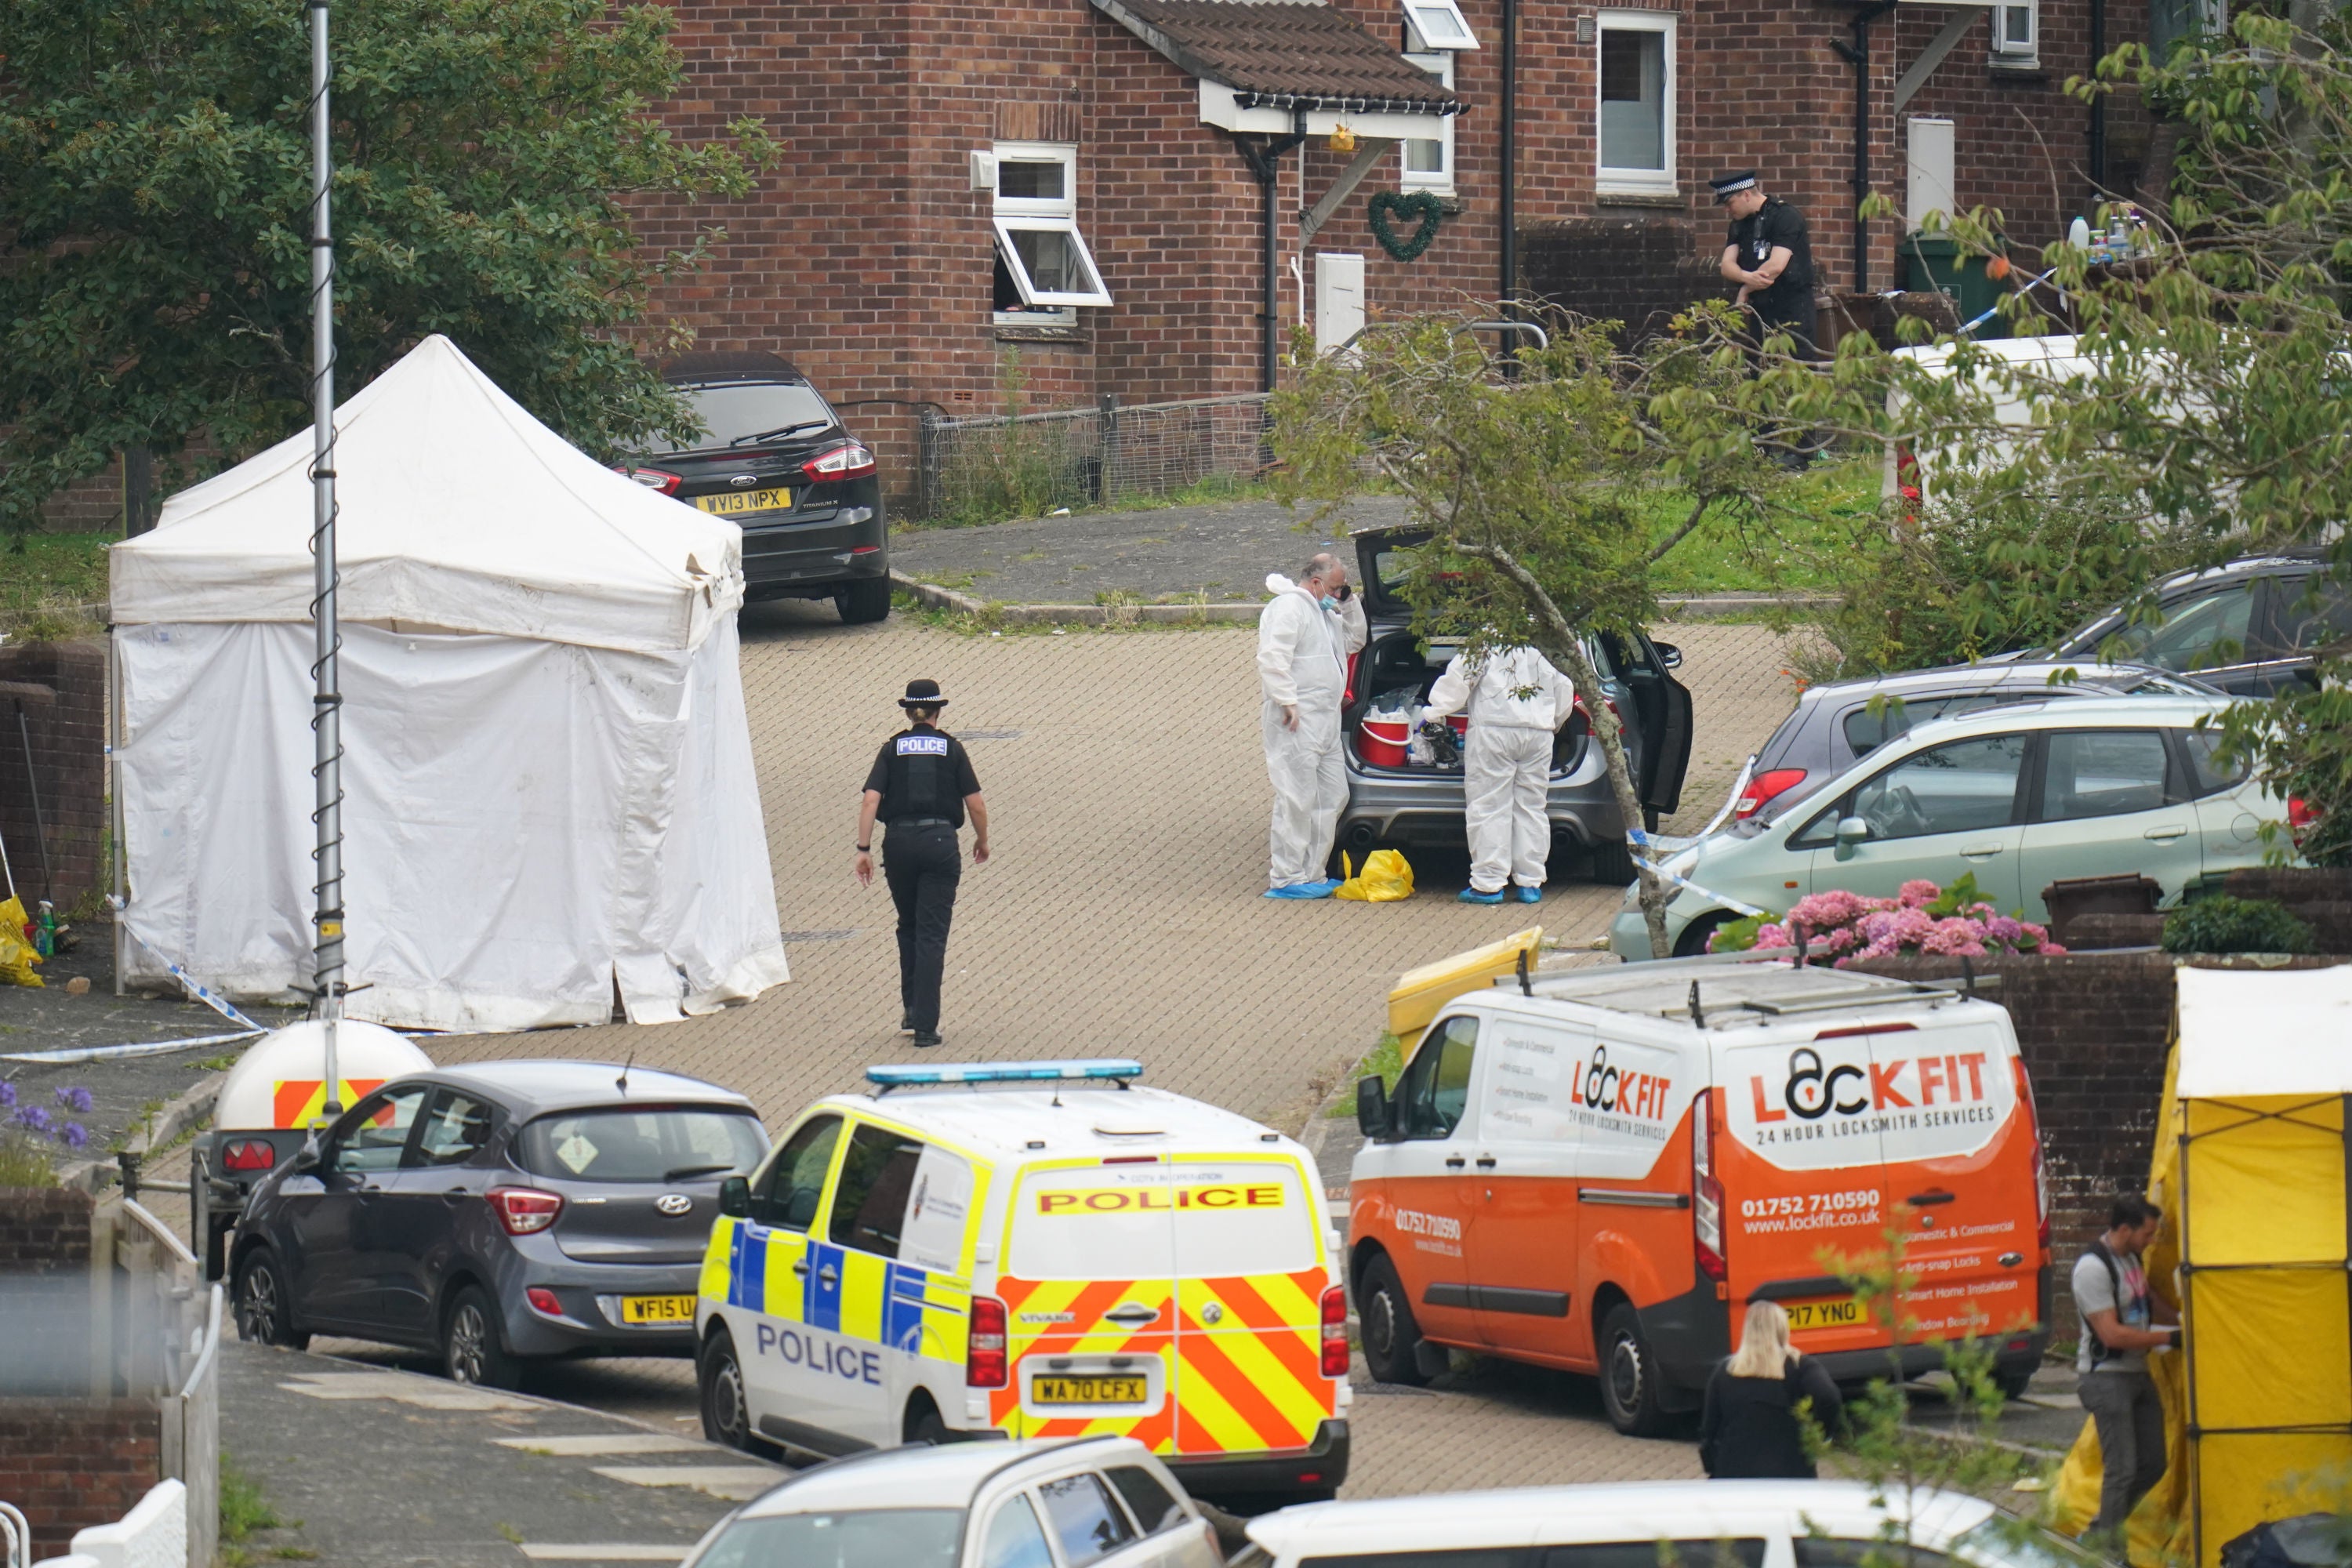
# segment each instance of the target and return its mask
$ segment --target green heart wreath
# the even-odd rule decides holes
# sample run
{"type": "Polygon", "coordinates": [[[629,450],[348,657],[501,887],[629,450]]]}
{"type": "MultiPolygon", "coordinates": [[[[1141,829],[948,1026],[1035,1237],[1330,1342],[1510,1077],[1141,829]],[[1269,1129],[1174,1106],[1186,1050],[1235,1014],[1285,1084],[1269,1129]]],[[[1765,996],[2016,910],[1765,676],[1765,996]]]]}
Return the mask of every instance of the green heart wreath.
{"type": "Polygon", "coordinates": [[[1425,191],[1408,194],[1386,190],[1373,194],[1369,202],[1369,222],[1378,242],[1388,255],[1399,262],[1410,262],[1421,255],[1433,239],[1444,216],[1443,202],[1436,195],[1425,191]],[[1419,216],[1423,221],[1417,231],[1409,238],[1400,238],[1391,221],[1393,216],[1419,216]]]}

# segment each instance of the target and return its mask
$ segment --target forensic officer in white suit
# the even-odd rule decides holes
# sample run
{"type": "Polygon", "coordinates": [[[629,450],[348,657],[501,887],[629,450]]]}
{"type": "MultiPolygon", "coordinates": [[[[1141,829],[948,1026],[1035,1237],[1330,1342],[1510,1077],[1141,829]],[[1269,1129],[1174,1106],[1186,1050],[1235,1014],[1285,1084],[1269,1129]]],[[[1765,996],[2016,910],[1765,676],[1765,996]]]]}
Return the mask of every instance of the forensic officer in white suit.
{"type": "Polygon", "coordinates": [[[1330,553],[1318,553],[1297,584],[1277,573],[1265,579],[1272,599],[1262,613],[1257,663],[1263,689],[1262,736],[1275,796],[1270,837],[1269,898],[1294,900],[1328,898],[1339,884],[1325,876],[1339,815],[1349,798],[1341,749],[1341,722],[1349,659],[1366,643],[1367,625],[1361,604],[1349,588],[1345,566],[1330,553]]]}
{"type": "Polygon", "coordinates": [[[1520,646],[1490,650],[1482,656],[1456,654],[1433,688],[1422,720],[1433,721],[1466,710],[1469,722],[1465,761],[1466,836],[1472,858],[1471,886],[1458,896],[1465,902],[1500,904],[1508,883],[1519,902],[1539,902],[1550,842],[1547,796],[1555,738],[1572,715],[1575,693],[1572,682],[1532,647],[1520,646]]]}

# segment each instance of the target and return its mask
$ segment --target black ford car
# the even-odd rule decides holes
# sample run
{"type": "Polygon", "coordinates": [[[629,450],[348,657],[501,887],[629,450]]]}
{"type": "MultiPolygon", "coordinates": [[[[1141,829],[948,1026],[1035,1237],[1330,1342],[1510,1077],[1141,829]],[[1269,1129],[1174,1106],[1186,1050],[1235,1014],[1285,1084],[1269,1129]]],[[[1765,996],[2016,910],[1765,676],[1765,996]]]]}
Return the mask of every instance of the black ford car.
{"type": "Polygon", "coordinates": [[[877,622],[887,616],[890,604],[887,530],[874,453],[853,436],[824,396],[787,360],[767,353],[697,353],[667,361],[659,374],[690,398],[705,431],[689,447],[645,447],[621,468],[640,483],[741,525],[747,599],[832,598],[845,623],[877,622]]]}

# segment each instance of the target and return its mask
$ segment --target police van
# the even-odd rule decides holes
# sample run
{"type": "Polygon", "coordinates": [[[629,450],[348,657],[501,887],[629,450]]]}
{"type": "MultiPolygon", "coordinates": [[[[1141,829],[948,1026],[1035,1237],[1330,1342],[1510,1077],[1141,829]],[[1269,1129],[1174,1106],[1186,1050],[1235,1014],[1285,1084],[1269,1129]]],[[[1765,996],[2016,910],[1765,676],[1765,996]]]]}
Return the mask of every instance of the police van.
{"type": "Polygon", "coordinates": [[[1377,1077],[1359,1085],[1359,1120],[1368,1141],[1351,1169],[1349,1257],[1365,1354],[1381,1381],[1425,1382],[1449,1345],[1599,1376],[1606,1411],[1621,1432],[1654,1434],[1700,1402],[1711,1368],[1731,1352],[1750,1301],[1772,1299],[1788,1310],[1796,1343],[1843,1384],[1885,1374],[1892,1338],[1835,1273],[1833,1258],[1884,1251],[1889,1226],[1906,1236],[1906,1374],[1941,1365],[1944,1342],[1974,1335],[1990,1344],[2001,1384],[2021,1393],[2046,1343],[2050,1285],[2049,1209],[2031,1088],[2007,1012],[1966,988],[1708,957],[1505,979],[1440,1003],[1390,1095],[1377,1077]]]}
{"type": "Polygon", "coordinates": [[[1143,1442],[1197,1495],[1259,1503],[1329,1498],[1345,1478],[1349,1456],[1345,1295],[1312,1156],[1292,1140],[1227,1111],[1137,1084],[1142,1067],[1126,1059],[869,1068],[870,1094],[828,1097],[801,1112],[754,1174],[724,1184],[698,1289],[698,1378],[706,1434],[716,1442],[837,1455],[908,1441],[1120,1435],[1143,1442]]]}

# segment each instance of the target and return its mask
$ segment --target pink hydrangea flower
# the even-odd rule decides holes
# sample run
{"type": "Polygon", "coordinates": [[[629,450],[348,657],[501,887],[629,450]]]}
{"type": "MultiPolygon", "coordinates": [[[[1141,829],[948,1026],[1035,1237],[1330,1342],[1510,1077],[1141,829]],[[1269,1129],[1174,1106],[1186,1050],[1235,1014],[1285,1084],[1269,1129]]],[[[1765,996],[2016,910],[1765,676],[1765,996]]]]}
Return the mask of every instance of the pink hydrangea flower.
{"type": "Polygon", "coordinates": [[[2022,923],[2013,918],[1995,913],[1986,918],[1984,923],[1985,936],[1988,941],[2016,946],[2026,930],[2022,923]]]}
{"type": "Polygon", "coordinates": [[[1841,889],[1810,895],[1800,900],[1786,918],[1789,924],[1804,926],[1810,931],[1822,931],[1851,923],[1865,911],[1871,902],[1855,894],[1841,889]]]}
{"type": "Polygon", "coordinates": [[[1923,952],[1950,956],[1981,956],[1986,952],[1983,927],[1974,920],[1955,916],[1935,921],[1932,929],[1919,944],[1923,952]]]}
{"type": "Polygon", "coordinates": [[[1941,889],[1932,881],[1925,879],[1913,879],[1905,882],[1898,890],[1895,902],[1906,908],[1919,908],[1932,902],[1940,896],[1941,889]]]}

